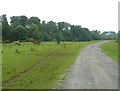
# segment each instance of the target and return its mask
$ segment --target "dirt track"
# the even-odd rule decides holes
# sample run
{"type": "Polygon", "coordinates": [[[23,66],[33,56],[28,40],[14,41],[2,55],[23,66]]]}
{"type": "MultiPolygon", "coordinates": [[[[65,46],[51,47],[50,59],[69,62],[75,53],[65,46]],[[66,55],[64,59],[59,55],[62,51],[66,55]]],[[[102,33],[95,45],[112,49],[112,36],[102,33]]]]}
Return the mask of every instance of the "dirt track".
{"type": "Polygon", "coordinates": [[[67,89],[118,89],[118,64],[110,58],[103,53],[101,51],[99,47],[98,46],[103,43],[106,42],[105,40],[104,42],[100,42],[95,44],[93,44],[85,48],[80,54],[75,63],[68,74],[67,78],[64,83],[64,87],[62,88],[67,89]]]}

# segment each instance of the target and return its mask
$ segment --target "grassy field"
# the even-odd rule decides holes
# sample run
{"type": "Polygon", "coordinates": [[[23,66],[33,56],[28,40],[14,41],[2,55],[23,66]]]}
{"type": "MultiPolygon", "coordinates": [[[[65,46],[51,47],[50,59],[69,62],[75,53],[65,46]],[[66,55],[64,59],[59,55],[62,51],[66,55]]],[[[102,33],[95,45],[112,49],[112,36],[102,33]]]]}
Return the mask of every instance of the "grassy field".
{"type": "MultiPolygon", "coordinates": [[[[101,48],[104,53],[105,51],[105,55],[106,54],[111,57],[111,58],[117,62],[118,62],[118,42],[112,41],[108,42],[107,42],[101,45],[100,48],[101,48]]],[[[119,63],[120,63],[120,62],[119,61],[119,63]]]]}
{"type": "MultiPolygon", "coordinates": [[[[0,84],[2,84],[2,56],[0,52],[0,84]]],[[[0,42],[0,51],[2,51],[2,46],[0,42]]],[[[0,91],[2,89],[0,86],[0,91]]]]}
{"type": "Polygon", "coordinates": [[[44,42],[40,44],[42,45],[34,45],[30,43],[21,43],[21,45],[20,46],[12,44],[3,44],[2,59],[2,66],[3,66],[2,70],[3,72],[2,77],[3,77],[2,81],[3,83],[8,81],[9,79],[14,78],[18,75],[20,74],[24,74],[16,79],[16,80],[12,82],[12,81],[3,88],[16,89],[25,89],[29,88],[36,89],[50,89],[56,87],[60,80],[64,79],[64,75],[69,67],[74,63],[76,58],[82,49],[88,45],[94,43],[98,41],[92,41],[90,42],[62,42],[60,45],[55,42],[44,42]],[[25,70],[28,70],[28,72],[25,72],[25,70]],[[33,67],[30,69],[28,68],[33,67]]]}

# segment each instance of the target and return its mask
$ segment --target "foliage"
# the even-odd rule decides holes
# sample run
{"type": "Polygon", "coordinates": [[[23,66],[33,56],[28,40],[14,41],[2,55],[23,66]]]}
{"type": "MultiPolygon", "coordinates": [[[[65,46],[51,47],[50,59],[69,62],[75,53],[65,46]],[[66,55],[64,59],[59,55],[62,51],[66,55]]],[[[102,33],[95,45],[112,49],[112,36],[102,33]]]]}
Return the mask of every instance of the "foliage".
{"type": "Polygon", "coordinates": [[[102,39],[109,40],[113,40],[118,38],[118,33],[112,32],[104,32],[100,35],[102,39]]]}
{"type": "Polygon", "coordinates": [[[33,16],[29,18],[28,17],[24,15],[18,16],[12,16],[11,18],[10,25],[9,25],[5,14],[1,16],[2,20],[2,28],[3,32],[2,36],[3,41],[6,40],[14,41],[15,40],[29,40],[29,38],[38,39],[42,41],[89,41],[93,40],[108,39],[114,39],[116,38],[116,34],[108,35],[103,34],[105,33],[100,34],[100,31],[96,30],[91,31],[90,32],[88,28],[83,28],[79,25],[72,25],[66,22],[59,22],[57,23],[53,21],[46,22],[44,21],[40,22],[42,21],[37,17],[33,16]]]}
{"type": "Polygon", "coordinates": [[[10,27],[8,23],[6,15],[2,15],[1,19],[2,17],[2,39],[5,40],[9,40],[9,39],[10,35],[9,37],[10,31],[10,27]]]}

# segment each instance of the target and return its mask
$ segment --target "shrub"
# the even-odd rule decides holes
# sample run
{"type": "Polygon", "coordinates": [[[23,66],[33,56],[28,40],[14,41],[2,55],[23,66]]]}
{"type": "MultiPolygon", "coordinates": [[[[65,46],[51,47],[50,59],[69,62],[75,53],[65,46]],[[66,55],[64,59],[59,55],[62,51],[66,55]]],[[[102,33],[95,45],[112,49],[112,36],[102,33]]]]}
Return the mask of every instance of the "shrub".
{"type": "Polygon", "coordinates": [[[12,41],[8,40],[4,40],[6,41],[2,41],[2,43],[10,43],[12,41]]]}

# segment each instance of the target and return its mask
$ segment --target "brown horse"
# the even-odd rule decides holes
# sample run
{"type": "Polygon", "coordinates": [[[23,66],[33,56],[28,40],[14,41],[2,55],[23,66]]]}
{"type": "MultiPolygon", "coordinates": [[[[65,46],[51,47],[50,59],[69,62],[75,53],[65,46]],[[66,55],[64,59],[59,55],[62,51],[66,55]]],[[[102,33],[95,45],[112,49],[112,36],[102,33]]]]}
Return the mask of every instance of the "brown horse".
{"type": "Polygon", "coordinates": [[[40,44],[40,41],[34,41],[31,43],[36,44],[40,44]]]}

